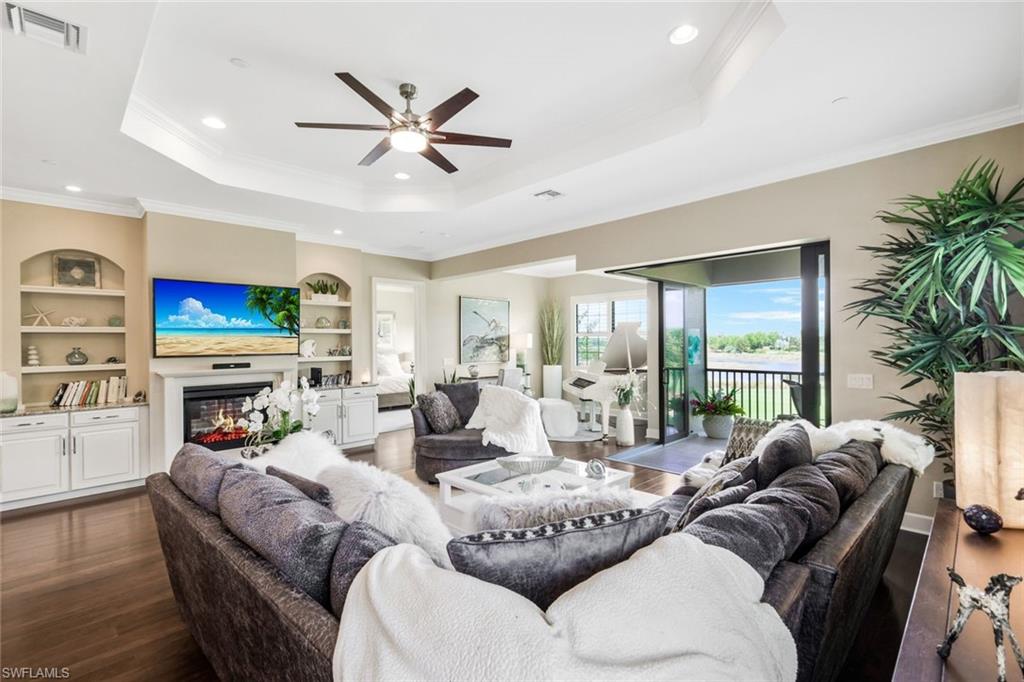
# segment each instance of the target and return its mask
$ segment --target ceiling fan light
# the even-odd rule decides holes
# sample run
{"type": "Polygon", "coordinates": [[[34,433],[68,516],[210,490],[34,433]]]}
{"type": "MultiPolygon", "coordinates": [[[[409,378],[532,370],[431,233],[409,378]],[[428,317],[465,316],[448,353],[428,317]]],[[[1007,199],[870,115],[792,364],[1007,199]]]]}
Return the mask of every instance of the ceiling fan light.
{"type": "Polygon", "coordinates": [[[390,132],[390,140],[392,147],[399,151],[405,152],[416,153],[423,151],[427,146],[427,140],[426,136],[419,132],[408,128],[402,128],[390,132]]]}

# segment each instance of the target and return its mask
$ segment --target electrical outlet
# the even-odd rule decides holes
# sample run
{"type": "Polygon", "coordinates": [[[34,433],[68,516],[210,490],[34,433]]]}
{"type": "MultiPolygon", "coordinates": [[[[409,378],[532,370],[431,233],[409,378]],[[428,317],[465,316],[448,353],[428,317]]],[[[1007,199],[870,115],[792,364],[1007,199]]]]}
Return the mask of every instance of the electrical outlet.
{"type": "Polygon", "coordinates": [[[943,487],[942,482],[936,480],[933,484],[933,497],[941,499],[944,495],[943,487]]]}
{"type": "Polygon", "coordinates": [[[854,389],[873,389],[873,374],[848,374],[846,382],[847,388],[854,389]]]}

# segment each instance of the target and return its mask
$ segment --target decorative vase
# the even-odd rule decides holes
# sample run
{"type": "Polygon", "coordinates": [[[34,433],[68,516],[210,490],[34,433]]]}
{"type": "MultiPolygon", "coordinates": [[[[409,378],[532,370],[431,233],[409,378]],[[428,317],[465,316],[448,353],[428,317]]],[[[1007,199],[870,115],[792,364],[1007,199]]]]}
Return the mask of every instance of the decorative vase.
{"type": "Polygon", "coordinates": [[[323,316],[319,316],[315,321],[315,327],[319,329],[327,329],[332,327],[332,323],[330,319],[323,316]]]}
{"type": "Polygon", "coordinates": [[[88,363],[89,357],[83,352],[82,352],[80,347],[73,347],[72,351],[65,356],[67,364],[72,365],[84,365],[88,363]]]}
{"type": "Polygon", "coordinates": [[[479,375],[479,368],[475,365],[469,365],[467,369],[468,373],[470,377],[476,379],[479,375]]]}
{"type": "Polygon", "coordinates": [[[631,409],[628,405],[626,406],[620,406],[618,415],[616,419],[616,439],[619,446],[631,446],[635,444],[634,425],[634,421],[631,409]]]}
{"type": "Polygon", "coordinates": [[[728,439],[732,429],[734,421],[733,415],[703,415],[703,426],[706,436],[710,438],[723,440],[728,439]]]}
{"type": "Polygon", "coordinates": [[[311,300],[316,303],[335,303],[339,300],[337,294],[325,294],[313,293],[311,296],[311,300]]]}
{"type": "Polygon", "coordinates": [[[3,371],[0,375],[0,414],[8,414],[16,411],[18,404],[18,386],[17,379],[11,374],[3,371]]]}
{"type": "Polygon", "coordinates": [[[32,344],[26,347],[26,366],[33,367],[40,366],[40,358],[38,348],[32,344]]]}
{"type": "Polygon", "coordinates": [[[562,365],[543,365],[542,372],[542,381],[543,397],[559,399],[562,397],[562,365]]]}

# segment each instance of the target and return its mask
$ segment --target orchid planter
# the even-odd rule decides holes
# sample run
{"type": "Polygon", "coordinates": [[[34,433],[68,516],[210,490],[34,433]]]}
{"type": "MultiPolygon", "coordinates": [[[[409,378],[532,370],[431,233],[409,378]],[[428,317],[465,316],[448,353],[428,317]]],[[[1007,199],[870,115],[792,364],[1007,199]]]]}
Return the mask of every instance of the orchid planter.
{"type": "Polygon", "coordinates": [[[336,303],[340,300],[338,294],[322,293],[314,293],[310,295],[313,303],[336,303]]]}
{"type": "Polygon", "coordinates": [[[281,440],[293,433],[303,430],[305,424],[309,424],[319,411],[319,394],[309,386],[308,381],[305,377],[300,377],[300,387],[294,390],[289,381],[285,380],[275,389],[265,388],[251,398],[246,398],[242,408],[245,418],[238,420],[238,425],[247,430],[246,445],[250,456],[257,456],[266,452],[268,446],[281,440]]]}

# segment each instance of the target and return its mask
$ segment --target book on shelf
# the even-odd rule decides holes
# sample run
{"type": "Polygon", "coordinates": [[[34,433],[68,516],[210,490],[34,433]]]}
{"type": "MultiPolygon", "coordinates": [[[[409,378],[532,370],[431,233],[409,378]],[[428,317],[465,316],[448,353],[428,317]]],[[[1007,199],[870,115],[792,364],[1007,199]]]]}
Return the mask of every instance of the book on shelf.
{"type": "Polygon", "coordinates": [[[50,402],[50,407],[57,407],[61,404],[64,394],[68,387],[69,383],[60,383],[57,388],[55,392],[53,397],[50,402]]]}
{"type": "Polygon", "coordinates": [[[122,403],[127,402],[127,380],[125,376],[117,376],[102,380],[83,380],[59,384],[50,402],[50,407],[81,407],[122,403]]]}

